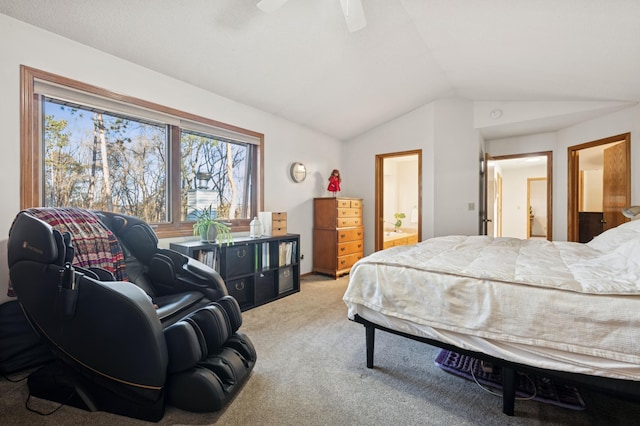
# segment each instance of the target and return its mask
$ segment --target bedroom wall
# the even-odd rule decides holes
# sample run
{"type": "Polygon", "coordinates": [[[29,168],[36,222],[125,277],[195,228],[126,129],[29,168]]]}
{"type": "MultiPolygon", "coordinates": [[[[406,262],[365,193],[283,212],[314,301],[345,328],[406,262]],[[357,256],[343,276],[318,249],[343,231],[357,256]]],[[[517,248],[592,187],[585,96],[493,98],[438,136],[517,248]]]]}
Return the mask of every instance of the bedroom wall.
{"type": "Polygon", "coordinates": [[[382,125],[362,135],[344,143],[342,153],[344,168],[344,185],[352,196],[362,197],[364,201],[365,255],[374,251],[375,155],[410,150],[422,149],[422,240],[440,235],[455,234],[475,235],[478,231],[478,200],[480,139],[473,127],[473,108],[471,102],[460,99],[446,99],[430,103],[382,125]],[[469,203],[473,204],[473,210],[469,210],[469,203]]]}
{"type": "Polygon", "coordinates": [[[479,186],[480,172],[479,154],[481,149],[481,145],[479,133],[473,126],[474,118],[473,102],[461,99],[445,99],[436,101],[434,124],[435,136],[435,162],[434,166],[435,174],[435,222],[434,235],[438,236],[458,234],[465,235],[478,235],[479,186]]]}
{"type": "Polygon", "coordinates": [[[374,249],[375,179],[375,156],[379,154],[422,149],[423,168],[422,173],[422,240],[434,235],[434,139],[433,122],[435,105],[431,103],[418,108],[400,117],[371,130],[360,136],[343,143],[341,155],[343,166],[342,172],[344,195],[363,198],[363,221],[365,229],[365,255],[372,253],[374,249]]]}
{"type": "MultiPolygon", "coordinates": [[[[312,265],[312,198],[326,195],[326,179],[332,168],[341,168],[340,153],[340,141],[260,111],[72,41],[0,14],[0,89],[0,117],[3,134],[0,144],[2,151],[0,158],[1,203],[0,208],[0,248],[8,233],[11,222],[19,210],[20,196],[19,174],[20,168],[20,117],[19,68],[22,64],[122,93],[262,133],[265,137],[264,209],[268,211],[288,211],[288,232],[301,233],[301,253],[305,255],[301,265],[301,273],[310,272],[312,265]],[[289,165],[296,160],[307,164],[309,174],[306,180],[299,184],[293,183],[288,174],[289,165]]],[[[7,254],[0,254],[0,284],[6,283],[4,267],[7,254]]]]}

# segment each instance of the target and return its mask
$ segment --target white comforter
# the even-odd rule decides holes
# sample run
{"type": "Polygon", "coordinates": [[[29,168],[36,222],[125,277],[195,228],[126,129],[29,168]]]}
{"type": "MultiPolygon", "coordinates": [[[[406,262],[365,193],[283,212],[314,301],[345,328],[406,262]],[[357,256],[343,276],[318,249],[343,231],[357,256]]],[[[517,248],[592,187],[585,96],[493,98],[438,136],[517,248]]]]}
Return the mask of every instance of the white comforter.
{"type": "Polygon", "coordinates": [[[503,238],[454,236],[434,238],[413,246],[402,246],[375,253],[359,261],[351,270],[349,285],[344,297],[351,318],[364,310],[445,331],[531,347],[571,353],[640,365],[640,220],[620,226],[601,235],[588,244],[503,238]]]}

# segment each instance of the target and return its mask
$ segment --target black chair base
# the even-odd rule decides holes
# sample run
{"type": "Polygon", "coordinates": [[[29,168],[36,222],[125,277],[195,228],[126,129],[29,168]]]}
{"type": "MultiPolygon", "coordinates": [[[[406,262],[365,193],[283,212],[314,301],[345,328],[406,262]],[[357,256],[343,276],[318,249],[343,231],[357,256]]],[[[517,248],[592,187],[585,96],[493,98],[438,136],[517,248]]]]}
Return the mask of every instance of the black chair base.
{"type": "Polygon", "coordinates": [[[163,418],[165,404],[163,391],[159,391],[159,396],[156,400],[138,401],[120,396],[82,376],[59,360],[57,360],[42,367],[31,374],[28,379],[28,385],[30,396],[56,402],[92,412],[103,411],[147,421],[156,422],[163,418]]]}

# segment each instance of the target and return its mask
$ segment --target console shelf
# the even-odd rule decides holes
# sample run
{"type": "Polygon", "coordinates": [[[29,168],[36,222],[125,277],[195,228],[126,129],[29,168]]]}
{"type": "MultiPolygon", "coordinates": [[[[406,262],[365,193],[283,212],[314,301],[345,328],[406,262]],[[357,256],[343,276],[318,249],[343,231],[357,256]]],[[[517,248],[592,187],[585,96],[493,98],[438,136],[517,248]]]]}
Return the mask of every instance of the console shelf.
{"type": "Polygon", "coordinates": [[[229,294],[235,297],[243,311],[281,298],[300,291],[300,264],[299,259],[300,239],[298,234],[287,234],[282,236],[253,238],[245,237],[235,237],[230,245],[224,244],[214,244],[198,241],[189,241],[177,243],[170,243],[170,249],[174,250],[203,262],[217,271],[225,281],[229,294]]]}

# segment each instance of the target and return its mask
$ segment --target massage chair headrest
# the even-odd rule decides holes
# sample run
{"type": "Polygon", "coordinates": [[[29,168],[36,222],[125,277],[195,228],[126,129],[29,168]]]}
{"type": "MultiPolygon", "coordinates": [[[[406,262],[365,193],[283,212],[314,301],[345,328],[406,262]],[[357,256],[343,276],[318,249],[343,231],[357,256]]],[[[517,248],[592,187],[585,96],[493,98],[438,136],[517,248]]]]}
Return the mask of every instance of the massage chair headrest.
{"type": "Polygon", "coordinates": [[[145,222],[139,218],[122,214],[101,211],[96,213],[104,224],[111,229],[116,236],[127,248],[135,257],[147,265],[157,250],[158,243],[158,239],[152,228],[145,222]]]}
{"type": "Polygon", "coordinates": [[[20,212],[12,224],[9,234],[8,249],[8,264],[11,268],[16,262],[23,261],[32,261],[44,264],[52,264],[63,265],[67,261],[71,261],[74,255],[67,251],[71,249],[69,233],[65,233],[64,236],[45,222],[25,212],[20,212]]]}

